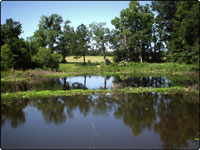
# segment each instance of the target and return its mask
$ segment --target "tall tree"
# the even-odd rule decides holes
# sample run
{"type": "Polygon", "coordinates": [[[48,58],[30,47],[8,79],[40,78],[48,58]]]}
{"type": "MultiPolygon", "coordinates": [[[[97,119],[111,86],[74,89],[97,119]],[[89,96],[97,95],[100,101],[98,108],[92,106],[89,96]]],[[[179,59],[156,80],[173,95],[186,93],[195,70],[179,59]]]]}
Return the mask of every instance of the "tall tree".
{"type": "Polygon", "coordinates": [[[199,56],[200,52],[199,47],[199,25],[200,27],[199,18],[199,3],[196,1],[188,2],[190,1],[181,1],[177,3],[177,10],[174,17],[172,26],[173,32],[170,33],[171,37],[171,38],[169,42],[168,50],[169,55],[168,56],[169,60],[176,62],[182,62],[190,64],[193,63],[199,64],[199,56]]]}
{"type": "Polygon", "coordinates": [[[73,27],[69,27],[71,26],[68,24],[72,23],[69,20],[65,21],[65,23],[64,28],[58,39],[57,46],[57,50],[62,56],[62,62],[65,63],[66,61],[66,55],[67,57],[70,53],[70,52],[73,48],[73,39],[75,35],[74,35],[75,33],[73,27]]]}
{"type": "Polygon", "coordinates": [[[120,18],[116,17],[111,21],[111,22],[119,32],[121,40],[123,44],[122,45],[119,49],[125,53],[126,53],[126,58],[124,58],[128,61],[132,61],[134,60],[136,61],[140,60],[140,62],[146,61],[150,61],[151,46],[152,30],[152,26],[154,22],[154,15],[150,10],[149,5],[141,6],[140,6],[138,2],[132,1],[129,4],[129,8],[122,10],[120,14],[120,18]]]}
{"type": "Polygon", "coordinates": [[[104,58],[104,62],[106,65],[106,47],[108,46],[110,34],[109,28],[103,27],[107,24],[106,23],[102,23],[103,22],[99,23],[93,23],[89,25],[89,26],[91,30],[90,30],[91,32],[92,40],[96,42],[95,43],[97,47],[98,48],[103,52],[104,58]]]}
{"type": "Polygon", "coordinates": [[[3,44],[5,45],[1,46],[1,70],[8,70],[11,66],[13,59],[13,57],[12,53],[7,44],[3,44]]]}
{"type": "Polygon", "coordinates": [[[168,61],[179,62],[192,63],[196,63],[196,65],[199,61],[199,7],[198,2],[194,1],[193,2],[181,1],[153,1],[152,4],[153,11],[156,11],[158,14],[156,18],[157,23],[162,31],[162,42],[164,42],[167,47],[167,55],[168,61]]]}
{"type": "Polygon", "coordinates": [[[39,28],[34,34],[34,36],[40,44],[41,47],[45,47],[48,46],[48,47],[51,51],[52,54],[56,49],[56,43],[59,36],[61,32],[61,24],[63,21],[62,17],[57,14],[53,14],[49,16],[42,16],[40,20],[39,27],[39,28]]]}
{"type": "Polygon", "coordinates": [[[76,32],[76,40],[77,46],[76,51],[76,55],[81,56],[83,56],[83,61],[85,65],[85,57],[88,51],[90,39],[89,32],[87,28],[84,24],[82,24],[78,26],[76,32]]]}
{"type": "Polygon", "coordinates": [[[8,48],[12,53],[13,54],[8,56],[12,56],[13,60],[12,62],[11,60],[11,66],[15,68],[16,69],[25,69],[29,67],[30,67],[31,61],[30,56],[31,58],[29,49],[27,49],[27,45],[23,38],[21,38],[19,37],[22,32],[22,26],[20,22],[13,21],[13,19],[7,19],[5,24],[1,25],[1,46],[5,44],[9,45],[8,46],[8,48]]]}
{"type": "Polygon", "coordinates": [[[7,43],[10,43],[12,39],[14,39],[18,40],[19,39],[19,35],[22,33],[22,24],[19,22],[13,21],[13,19],[9,18],[11,19],[7,19],[5,24],[1,25],[1,46],[7,43]]]}
{"type": "Polygon", "coordinates": [[[115,29],[113,29],[112,31],[111,29],[109,41],[110,45],[110,49],[112,49],[114,54],[114,58],[113,58],[115,62],[118,62],[122,60],[126,59],[126,54],[124,50],[122,44],[123,46],[123,42],[120,37],[120,31],[115,29]]]}
{"type": "Polygon", "coordinates": [[[159,37],[162,42],[166,44],[167,50],[169,47],[169,42],[171,39],[171,33],[177,31],[174,31],[172,27],[173,25],[173,19],[175,18],[175,14],[177,10],[177,1],[153,1],[151,6],[153,11],[157,12],[158,15],[157,15],[155,19],[157,27],[157,29],[159,32],[159,37]]]}

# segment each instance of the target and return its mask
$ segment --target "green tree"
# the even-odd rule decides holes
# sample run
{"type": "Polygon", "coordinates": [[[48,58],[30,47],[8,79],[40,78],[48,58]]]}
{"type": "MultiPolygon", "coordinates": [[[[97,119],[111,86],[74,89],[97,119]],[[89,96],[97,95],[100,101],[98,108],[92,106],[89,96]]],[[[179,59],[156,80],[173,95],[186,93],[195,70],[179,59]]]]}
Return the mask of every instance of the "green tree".
{"type": "Polygon", "coordinates": [[[167,48],[167,55],[168,61],[178,62],[182,63],[182,62],[190,64],[192,63],[196,63],[196,65],[199,61],[199,7],[198,2],[194,1],[193,2],[181,1],[156,1],[152,2],[152,10],[157,12],[158,14],[156,18],[156,21],[160,31],[164,31],[158,33],[162,33],[160,37],[161,41],[164,42],[167,48]]]}
{"type": "Polygon", "coordinates": [[[56,52],[56,43],[59,36],[61,32],[61,24],[63,21],[62,17],[57,14],[53,14],[49,16],[42,16],[40,20],[39,27],[39,29],[34,33],[34,37],[39,43],[41,47],[48,47],[51,51],[52,54],[55,50],[56,52]]]}
{"type": "Polygon", "coordinates": [[[110,33],[109,28],[103,27],[107,24],[105,23],[93,23],[89,25],[91,33],[92,40],[96,42],[95,43],[97,47],[98,48],[103,52],[104,58],[104,62],[106,65],[106,46],[108,46],[110,35],[110,33]]]}
{"type": "Polygon", "coordinates": [[[119,47],[118,51],[123,55],[122,53],[126,54],[125,55],[125,59],[128,61],[136,61],[140,60],[140,62],[147,61],[151,61],[151,55],[152,49],[151,45],[152,35],[152,26],[154,22],[154,15],[150,10],[149,5],[141,6],[140,6],[138,2],[131,1],[129,4],[129,8],[122,10],[120,14],[120,18],[116,17],[110,22],[115,26],[115,27],[119,34],[121,44],[119,47]]]}
{"type": "Polygon", "coordinates": [[[57,51],[61,54],[63,59],[62,60],[63,64],[64,63],[66,62],[66,58],[65,60],[66,56],[68,56],[69,55],[73,48],[73,44],[74,44],[73,42],[75,34],[73,27],[70,27],[69,25],[70,21],[68,20],[66,21],[65,22],[64,28],[63,30],[59,38],[58,37],[57,51]]]}
{"type": "Polygon", "coordinates": [[[199,60],[199,11],[199,7],[198,2],[193,1],[193,2],[182,1],[177,3],[177,10],[175,14],[175,17],[173,21],[172,28],[174,32],[171,32],[171,39],[169,42],[169,46],[168,57],[170,61],[178,62],[182,62],[190,64],[192,63],[194,64],[198,64],[199,60]]]}
{"type": "Polygon", "coordinates": [[[22,24],[21,26],[20,22],[13,21],[13,19],[9,18],[11,19],[7,19],[5,24],[1,25],[1,46],[7,43],[7,44],[11,44],[11,40],[14,39],[16,40],[19,39],[19,36],[22,32],[22,24]]]}
{"type": "Polygon", "coordinates": [[[83,61],[85,65],[85,57],[88,51],[89,46],[90,48],[89,43],[90,41],[89,32],[87,28],[84,24],[82,24],[78,26],[76,32],[76,43],[77,41],[76,55],[81,56],[83,56],[83,61]]]}
{"type": "Polygon", "coordinates": [[[15,68],[16,69],[24,69],[29,68],[31,63],[30,58],[31,57],[30,54],[29,49],[27,49],[27,47],[26,43],[23,38],[19,38],[19,36],[22,32],[21,27],[22,29],[22,24],[21,26],[20,22],[13,21],[12,19],[7,19],[5,24],[1,25],[1,35],[2,33],[1,40],[1,44],[7,44],[8,46],[8,47],[12,53],[13,60],[11,66],[15,68]]]}
{"type": "Polygon", "coordinates": [[[1,70],[8,70],[11,66],[13,60],[13,56],[12,53],[7,44],[6,44],[2,46],[1,47],[1,70]]]}
{"type": "Polygon", "coordinates": [[[166,52],[166,47],[165,47],[163,38],[164,34],[165,34],[160,26],[155,19],[155,22],[152,27],[152,41],[153,45],[152,50],[153,51],[151,56],[152,58],[152,62],[162,62],[166,60],[165,56],[166,52]]]}
{"type": "Polygon", "coordinates": [[[113,51],[114,58],[113,58],[115,62],[118,62],[126,59],[126,55],[127,56],[124,49],[123,48],[123,42],[120,37],[120,31],[115,29],[113,29],[112,31],[111,29],[110,35],[109,42],[111,45],[110,44],[110,49],[114,50],[113,51]]]}
{"type": "Polygon", "coordinates": [[[59,65],[59,62],[61,58],[61,55],[56,52],[55,52],[52,54],[50,50],[48,48],[40,47],[38,53],[33,56],[32,59],[33,63],[37,64],[37,67],[42,67],[44,69],[50,68],[53,69],[58,69],[59,65]]]}

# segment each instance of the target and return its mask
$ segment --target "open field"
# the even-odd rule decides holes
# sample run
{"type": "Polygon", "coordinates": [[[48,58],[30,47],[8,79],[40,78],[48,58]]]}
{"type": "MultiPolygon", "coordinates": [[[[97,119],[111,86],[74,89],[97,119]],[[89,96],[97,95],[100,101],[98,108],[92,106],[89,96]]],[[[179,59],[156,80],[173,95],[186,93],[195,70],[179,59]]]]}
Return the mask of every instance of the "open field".
{"type": "MultiPolygon", "coordinates": [[[[86,63],[88,63],[90,61],[92,63],[99,63],[104,62],[104,60],[103,56],[85,56],[86,63]]],[[[68,56],[67,58],[66,56],[66,61],[69,62],[81,62],[82,64],[83,61],[83,57],[82,56],[79,58],[74,58],[74,56],[68,56]]],[[[107,56],[106,59],[109,59],[112,63],[113,61],[113,60],[112,56],[107,56]]]]}

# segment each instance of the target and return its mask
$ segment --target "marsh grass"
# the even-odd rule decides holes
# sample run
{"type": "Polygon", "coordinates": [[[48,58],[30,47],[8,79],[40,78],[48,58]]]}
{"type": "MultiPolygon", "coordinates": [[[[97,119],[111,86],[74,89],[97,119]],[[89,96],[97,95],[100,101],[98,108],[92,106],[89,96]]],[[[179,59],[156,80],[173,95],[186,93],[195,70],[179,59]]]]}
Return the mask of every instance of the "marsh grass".
{"type": "Polygon", "coordinates": [[[42,97],[48,97],[63,96],[82,95],[88,95],[97,93],[101,94],[112,93],[110,94],[117,93],[134,93],[153,92],[157,92],[163,94],[192,94],[199,94],[199,91],[197,90],[190,91],[186,90],[186,88],[178,86],[173,86],[175,87],[163,88],[147,88],[143,87],[135,88],[129,88],[110,90],[106,89],[92,90],[85,90],[81,89],[69,90],[63,91],[65,90],[57,90],[53,91],[51,90],[33,91],[18,92],[6,93],[2,93],[1,96],[3,101],[14,99],[32,98],[37,97],[37,98],[42,97]]]}

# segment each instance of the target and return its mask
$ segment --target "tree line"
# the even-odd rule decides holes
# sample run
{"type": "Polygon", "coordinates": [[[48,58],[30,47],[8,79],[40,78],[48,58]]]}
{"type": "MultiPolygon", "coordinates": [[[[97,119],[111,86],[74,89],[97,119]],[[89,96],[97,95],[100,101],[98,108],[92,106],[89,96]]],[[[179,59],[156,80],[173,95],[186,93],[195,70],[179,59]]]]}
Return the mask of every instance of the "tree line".
{"type": "Polygon", "coordinates": [[[121,10],[119,17],[112,18],[111,22],[115,29],[110,29],[106,27],[106,23],[101,22],[99,23],[93,22],[88,27],[83,24],[79,25],[75,30],[70,24],[70,20],[64,20],[59,14],[53,14],[49,16],[41,16],[37,29],[32,36],[25,39],[19,37],[22,32],[22,24],[12,19],[7,19],[5,24],[1,25],[1,69],[6,70],[10,68],[20,69],[39,68],[52,68],[57,69],[59,61],[66,62],[66,57],[71,55],[79,57],[83,55],[83,62],[86,63],[85,56],[90,55],[100,55],[104,57],[104,63],[108,64],[107,55],[113,55],[115,62],[123,61],[132,62],[174,62],[192,64],[198,64],[199,60],[199,5],[198,1],[152,1],[151,5],[146,4],[145,6],[140,5],[138,1],[131,1],[128,8],[121,10]],[[113,51],[109,53],[108,48],[113,51]]]}

